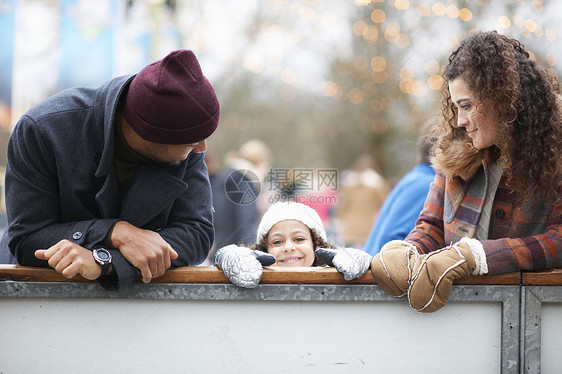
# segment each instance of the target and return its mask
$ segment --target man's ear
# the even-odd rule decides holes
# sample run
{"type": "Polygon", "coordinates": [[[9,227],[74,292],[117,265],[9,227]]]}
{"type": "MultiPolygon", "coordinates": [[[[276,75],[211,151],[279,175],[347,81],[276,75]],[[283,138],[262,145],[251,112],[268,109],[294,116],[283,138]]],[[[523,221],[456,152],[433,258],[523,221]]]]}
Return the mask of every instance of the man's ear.
{"type": "Polygon", "coordinates": [[[202,140],[192,151],[194,153],[201,153],[206,151],[207,149],[207,147],[206,140],[202,140]]]}

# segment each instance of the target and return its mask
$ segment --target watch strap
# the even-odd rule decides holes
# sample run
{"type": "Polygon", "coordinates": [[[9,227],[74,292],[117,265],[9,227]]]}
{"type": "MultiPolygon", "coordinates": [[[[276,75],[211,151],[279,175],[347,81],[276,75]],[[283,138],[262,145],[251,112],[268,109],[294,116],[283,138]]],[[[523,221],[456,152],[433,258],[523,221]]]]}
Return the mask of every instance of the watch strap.
{"type": "Polygon", "coordinates": [[[109,271],[111,264],[112,263],[107,263],[109,264],[105,264],[101,265],[101,270],[100,277],[102,277],[106,276],[109,271]]]}
{"type": "Polygon", "coordinates": [[[107,275],[111,266],[112,262],[112,257],[110,253],[107,249],[103,248],[95,248],[92,253],[95,260],[101,267],[101,272],[100,277],[107,275]],[[107,259],[100,258],[98,254],[99,252],[103,252],[107,255],[107,259]]]}

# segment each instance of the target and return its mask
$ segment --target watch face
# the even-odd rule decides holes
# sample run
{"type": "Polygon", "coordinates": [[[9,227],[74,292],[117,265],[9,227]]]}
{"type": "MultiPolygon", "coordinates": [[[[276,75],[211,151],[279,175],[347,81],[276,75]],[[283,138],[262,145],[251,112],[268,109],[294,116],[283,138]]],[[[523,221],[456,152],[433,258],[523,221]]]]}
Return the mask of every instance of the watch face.
{"type": "Polygon", "coordinates": [[[109,258],[109,254],[107,252],[103,251],[97,251],[97,255],[101,261],[107,261],[109,258]]]}
{"type": "Polygon", "coordinates": [[[98,248],[93,251],[93,255],[95,260],[103,266],[104,265],[108,265],[111,263],[112,257],[111,259],[111,254],[107,250],[102,248],[98,248]]]}

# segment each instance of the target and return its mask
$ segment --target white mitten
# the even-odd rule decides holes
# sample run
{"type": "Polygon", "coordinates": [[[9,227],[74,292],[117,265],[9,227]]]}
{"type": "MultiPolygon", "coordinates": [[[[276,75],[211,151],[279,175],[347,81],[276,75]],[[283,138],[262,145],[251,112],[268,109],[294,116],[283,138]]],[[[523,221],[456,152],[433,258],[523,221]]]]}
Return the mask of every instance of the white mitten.
{"type": "Polygon", "coordinates": [[[369,254],[361,250],[350,248],[345,248],[337,250],[324,248],[320,248],[315,251],[317,256],[329,266],[334,266],[337,270],[344,278],[346,280],[350,280],[362,277],[369,269],[372,258],[369,254]]]}
{"type": "Polygon", "coordinates": [[[264,252],[259,251],[255,251],[245,247],[240,247],[233,244],[218,249],[215,256],[215,263],[223,272],[228,279],[234,284],[241,287],[250,288],[255,288],[258,284],[263,273],[263,266],[267,266],[276,262],[275,257],[264,252]]]}

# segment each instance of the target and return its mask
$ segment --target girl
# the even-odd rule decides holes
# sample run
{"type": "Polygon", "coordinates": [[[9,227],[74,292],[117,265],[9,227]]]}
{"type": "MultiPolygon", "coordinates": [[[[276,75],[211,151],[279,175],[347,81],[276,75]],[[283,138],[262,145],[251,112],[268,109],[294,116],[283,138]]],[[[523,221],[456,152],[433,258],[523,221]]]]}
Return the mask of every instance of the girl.
{"type": "Polygon", "coordinates": [[[262,266],[272,265],[290,267],[302,267],[317,266],[325,264],[336,267],[346,280],[349,280],[363,276],[370,266],[371,256],[364,252],[356,249],[348,248],[335,251],[327,242],[327,237],[319,215],[311,208],[303,204],[290,202],[278,202],[270,207],[264,215],[259,225],[257,233],[257,243],[250,248],[241,247],[233,244],[219,249],[215,258],[216,265],[220,267],[231,282],[241,287],[252,288],[258,285],[263,271],[262,266]]]}
{"type": "Polygon", "coordinates": [[[450,295],[453,279],[472,274],[499,274],[524,270],[537,270],[558,267],[562,264],[562,201],[560,197],[562,173],[562,123],[558,98],[558,84],[533,60],[520,42],[493,32],[478,32],[463,40],[457,50],[452,53],[443,75],[446,82],[442,90],[442,112],[444,120],[439,126],[439,136],[434,151],[433,167],[438,171],[416,225],[404,241],[390,241],[372,261],[371,270],[378,284],[391,295],[398,296],[407,293],[412,307],[418,311],[431,312],[444,306],[450,295]]]}

